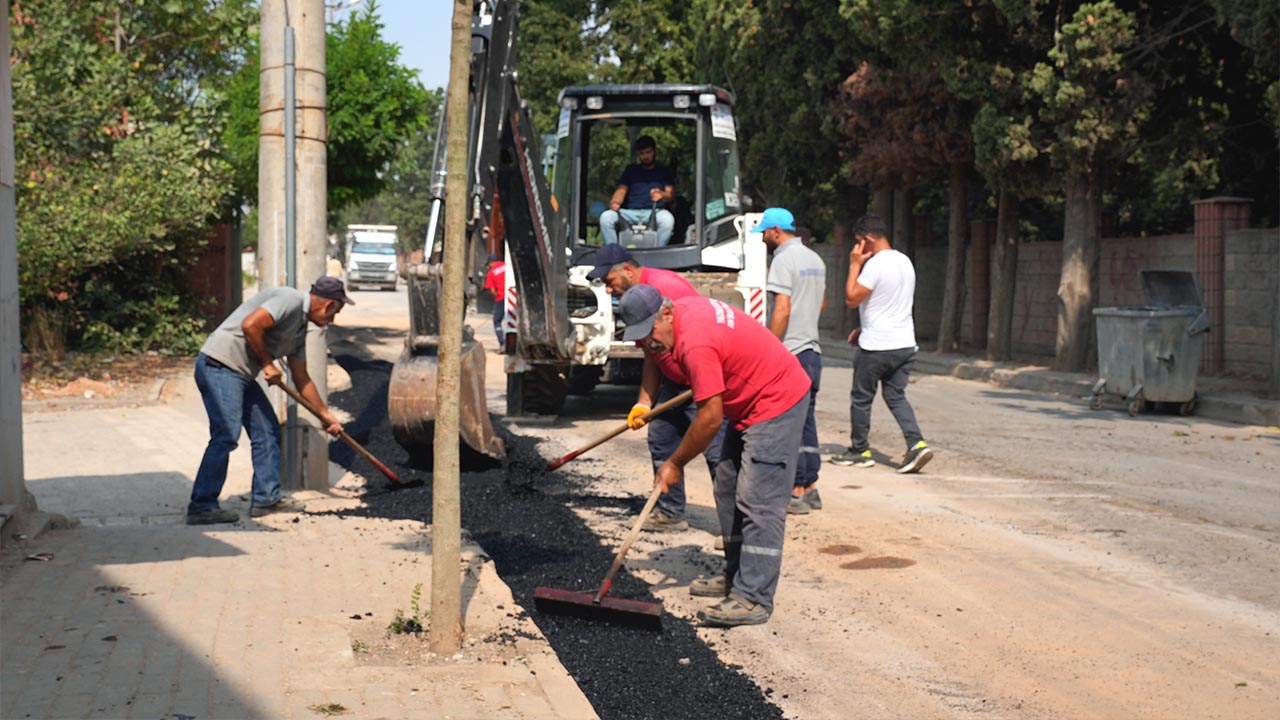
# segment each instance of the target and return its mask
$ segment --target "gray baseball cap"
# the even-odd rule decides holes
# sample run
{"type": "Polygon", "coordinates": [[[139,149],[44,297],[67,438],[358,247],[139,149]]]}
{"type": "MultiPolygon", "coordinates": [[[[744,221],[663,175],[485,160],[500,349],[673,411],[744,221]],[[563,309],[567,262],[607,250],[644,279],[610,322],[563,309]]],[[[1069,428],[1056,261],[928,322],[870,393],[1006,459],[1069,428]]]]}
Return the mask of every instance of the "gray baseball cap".
{"type": "Polygon", "coordinates": [[[624,341],[633,342],[647,337],[652,331],[655,318],[662,306],[663,299],[657,288],[644,284],[638,284],[625,291],[619,301],[619,317],[626,325],[623,336],[624,341]]]}

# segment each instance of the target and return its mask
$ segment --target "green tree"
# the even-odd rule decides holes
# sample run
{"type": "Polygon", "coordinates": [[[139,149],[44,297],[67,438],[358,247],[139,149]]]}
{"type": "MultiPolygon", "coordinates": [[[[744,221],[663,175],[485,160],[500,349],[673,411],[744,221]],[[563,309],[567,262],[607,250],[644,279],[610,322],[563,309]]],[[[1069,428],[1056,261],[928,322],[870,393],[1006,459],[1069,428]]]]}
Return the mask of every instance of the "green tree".
{"type": "Polygon", "coordinates": [[[840,121],[833,109],[841,82],[858,68],[866,52],[860,38],[828,0],[764,0],[747,4],[725,0],[707,0],[692,3],[696,11],[689,31],[697,40],[699,79],[726,85],[737,94],[736,114],[743,164],[743,182],[757,206],[784,205],[821,237],[839,223],[847,223],[865,207],[865,196],[851,190],[840,148],[840,121]]]}
{"type": "Polygon", "coordinates": [[[422,130],[412,134],[402,146],[399,154],[383,174],[384,189],[376,196],[348,206],[338,213],[338,221],[331,231],[340,232],[348,224],[389,224],[397,226],[397,236],[401,252],[410,252],[423,247],[430,215],[430,185],[432,181],[439,111],[444,95],[443,89],[428,91],[426,122],[422,130]]]}
{"type": "MultiPolygon", "coordinates": [[[[331,217],[347,205],[377,195],[385,186],[384,172],[409,136],[422,131],[430,99],[413,71],[399,64],[400,47],[382,39],[376,2],[371,1],[347,19],[330,27],[326,39],[326,103],[328,112],[327,201],[331,217]]],[[[255,203],[257,195],[259,91],[258,47],[255,38],[247,54],[249,58],[224,94],[233,111],[224,140],[235,168],[236,192],[242,201],[255,203]]]]}
{"type": "Polygon", "coordinates": [[[218,145],[227,112],[219,97],[237,63],[255,9],[248,1],[170,0],[164,3],[52,0],[40,3],[12,2],[11,22],[18,235],[24,326],[53,327],[66,334],[69,345],[118,350],[190,350],[200,324],[185,288],[184,274],[201,245],[210,220],[225,213],[231,173],[218,145]]]}

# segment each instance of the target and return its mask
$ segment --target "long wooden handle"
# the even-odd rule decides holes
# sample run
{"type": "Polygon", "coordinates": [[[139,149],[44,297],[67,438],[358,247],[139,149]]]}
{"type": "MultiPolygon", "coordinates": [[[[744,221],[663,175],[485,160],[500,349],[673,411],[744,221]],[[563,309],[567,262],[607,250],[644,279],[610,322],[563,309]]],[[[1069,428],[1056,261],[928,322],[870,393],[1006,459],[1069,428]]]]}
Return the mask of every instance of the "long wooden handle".
{"type": "MultiPolygon", "coordinates": [[[[398,475],[374,456],[344,430],[339,432],[338,436],[358,453],[373,465],[390,480],[396,483],[400,482],[398,475]]],[[[282,383],[278,386],[293,399],[319,419],[323,420],[319,411],[315,408],[298,392],[286,384],[282,383]]]]}
{"type": "MultiPolygon", "coordinates": [[[[549,471],[554,470],[577,457],[625,432],[629,428],[628,423],[624,423],[582,447],[548,464],[545,470],[549,471]]],[[[646,422],[672,408],[682,404],[692,398],[692,389],[686,391],[655,407],[641,417],[646,422]]]]}
{"type": "Polygon", "coordinates": [[[621,566],[630,547],[642,530],[643,526],[653,509],[661,493],[661,486],[656,483],[643,509],[637,519],[631,531],[619,549],[611,566],[593,600],[594,604],[599,604],[610,589],[614,577],[621,566]]]}

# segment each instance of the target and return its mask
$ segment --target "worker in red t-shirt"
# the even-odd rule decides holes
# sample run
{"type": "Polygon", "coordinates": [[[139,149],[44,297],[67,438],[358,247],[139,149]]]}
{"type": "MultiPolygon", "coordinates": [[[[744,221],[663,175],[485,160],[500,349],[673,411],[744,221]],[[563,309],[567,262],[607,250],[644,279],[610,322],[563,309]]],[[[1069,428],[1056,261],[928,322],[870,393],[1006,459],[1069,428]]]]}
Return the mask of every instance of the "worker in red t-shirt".
{"type": "Polygon", "coordinates": [[[667,353],[689,380],[698,409],[693,423],[675,452],[659,469],[654,480],[666,490],[682,482],[684,466],[706,448],[726,417],[730,422],[713,478],[716,507],[724,538],[726,565],[724,575],[694,581],[689,590],[696,596],[721,597],[720,602],[699,612],[699,616],[707,625],[727,627],[766,622],[771,614],[780,571],[786,517],[809,401],[810,380],[800,364],[775,335],[749,315],[718,300],[700,297],[667,300],[652,286],[636,285],[621,296],[619,314],[625,323],[624,340],[641,342],[656,357],[667,353]]]}
{"type": "MultiPolygon", "coordinates": [[[[697,410],[695,403],[688,401],[646,422],[640,418],[651,409],[689,390],[687,379],[668,354],[656,356],[648,351],[642,343],[636,343],[645,353],[641,385],[637,399],[628,416],[628,425],[632,430],[648,425],[648,445],[655,473],[675,451],[694,420],[697,410]]],[[[590,279],[602,279],[612,297],[620,297],[633,286],[643,284],[654,286],[663,297],[676,300],[686,297],[701,297],[695,289],[681,274],[668,270],[641,266],[624,246],[614,244],[601,247],[592,258],[596,266],[586,275],[590,279]]],[[[660,498],[656,508],[644,524],[646,530],[666,532],[688,529],[688,524],[684,518],[687,501],[683,483],[674,486],[660,498]]],[[[713,476],[724,435],[723,424],[704,453],[709,473],[713,476]]]]}
{"type": "Polygon", "coordinates": [[[484,289],[490,292],[494,298],[493,319],[495,333],[499,344],[499,353],[505,348],[502,324],[505,313],[505,263],[494,254],[489,254],[487,261],[487,271],[484,283],[484,289]]]}

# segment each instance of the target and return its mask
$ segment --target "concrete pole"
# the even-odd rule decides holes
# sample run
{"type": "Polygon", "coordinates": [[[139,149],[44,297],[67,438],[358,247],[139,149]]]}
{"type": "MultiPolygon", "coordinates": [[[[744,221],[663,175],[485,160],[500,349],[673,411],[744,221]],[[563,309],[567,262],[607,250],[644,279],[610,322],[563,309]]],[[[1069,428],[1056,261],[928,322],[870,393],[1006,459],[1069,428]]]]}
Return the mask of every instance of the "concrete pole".
{"type": "Polygon", "coordinates": [[[430,644],[432,651],[441,654],[455,653],[460,646],[461,631],[460,523],[460,483],[459,406],[465,266],[468,123],[468,83],[471,53],[472,0],[454,0],[449,84],[446,104],[447,122],[447,162],[445,224],[443,247],[443,286],[439,311],[439,371],[437,379],[437,414],[434,435],[432,553],[432,582],[430,644]]]}
{"type": "MultiPolygon", "coordinates": [[[[327,230],[325,44],[324,0],[263,0],[261,30],[259,178],[259,273],[261,289],[287,285],[289,264],[295,267],[294,287],[306,291],[315,280],[324,274],[327,230]],[[295,132],[293,182],[296,189],[296,246],[291,258],[286,255],[286,243],[285,86],[285,50],[286,10],[288,23],[293,29],[295,53],[295,132]]],[[[328,489],[328,439],[315,418],[302,411],[298,417],[301,478],[281,478],[286,488],[328,489]]],[[[307,368],[322,398],[327,401],[327,348],[318,327],[308,326],[307,368]]],[[[283,393],[273,392],[279,408],[284,404],[283,393]]]]}
{"type": "MultiPolygon", "coordinates": [[[[21,391],[21,354],[15,198],[14,179],[15,174],[12,95],[10,62],[2,62],[0,66],[0,504],[7,510],[35,508],[32,501],[29,505],[24,478],[21,391]]],[[[5,2],[0,8],[0,57],[10,58],[9,5],[5,2]]]]}
{"type": "Polygon", "coordinates": [[[1272,399],[1280,400],[1280,231],[1272,232],[1272,239],[1275,243],[1274,248],[1275,266],[1273,274],[1272,323],[1271,366],[1269,388],[1269,395],[1272,399]]]}

